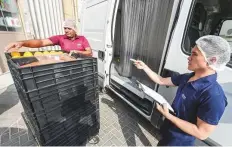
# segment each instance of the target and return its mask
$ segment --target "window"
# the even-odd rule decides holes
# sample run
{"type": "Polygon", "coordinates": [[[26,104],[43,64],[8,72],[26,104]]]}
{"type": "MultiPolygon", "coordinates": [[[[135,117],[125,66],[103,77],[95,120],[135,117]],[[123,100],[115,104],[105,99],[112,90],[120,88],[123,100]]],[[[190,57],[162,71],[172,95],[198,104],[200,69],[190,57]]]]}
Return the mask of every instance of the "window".
{"type": "MultiPolygon", "coordinates": [[[[232,48],[232,20],[223,20],[222,23],[219,35],[220,36],[227,40],[232,48]]],[[[232,64],[232,56],[231,54],[231,59],[228,65],[231,66],[232,64]]]]}
{"type": "MultiPolygon", "coordinates": [[[[232,0],[225,1],[213,0],[214,1],[208,0],[196,0],[190,16],[189,17],[189,23],[186,29],[185,35],[182,44],[182,49],[185,54],[190,55],[192,47],[195,45],[195,41],[202,36],[207,35],[217,35],[225,38],[230,44],[232,48],[232,0]]],[[[232,67],[232,56],[231,54],[231,59],[229,63],[228,64],[229,67],[232,67]]]]}
{"type": "Polygon", "coordinates": [[[19,18],[19,14],[17,6],[16,0],[0,0],[0,31],[21,31],[21,23],[19,18]]]}

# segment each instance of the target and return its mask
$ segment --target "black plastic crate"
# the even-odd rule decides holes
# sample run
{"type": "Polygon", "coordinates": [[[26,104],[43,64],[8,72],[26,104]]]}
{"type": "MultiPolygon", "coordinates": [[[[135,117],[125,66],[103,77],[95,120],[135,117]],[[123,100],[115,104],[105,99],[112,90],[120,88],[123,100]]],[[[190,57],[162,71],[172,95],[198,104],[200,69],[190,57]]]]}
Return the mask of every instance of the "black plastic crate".
{"type": "Polygon", "coordinates": [[[98,110],[87,116],[82,117],[77,113],[70,116],[66,118],[66,120],[61,121],[55,125],[51,126],[43,131],[39,131],[32,127],[34,133],[36,137],[39,141],[41,145],[67,145],[68,142],[72,142],[74,137],[77,141],[76,144],[72,144],[75,145],[80,145],[81,142],[83,142],[83,138],[80,137],[88,138],[92,136],[97,134],[99,129],[99,122],[97,117],[100,117],[95,113],[100,111],[98,110]]]}
{"type": "MultiPolygon", "coordinates": [[[[43,94],[50,93],[54,91],[59,92],[59,91],[63,91],[71,86],[76,85],[80,85],[78,86],[84,85],[90,82],[90,80],[96,80],[97,78],[97,73],[91,73],[93,74],[84,75],[79,77],[73,78],[74,79],[70,81],[66,81],[61,83],[57,83],[51,86],[46,87],[37,89],[37,90],[29,92],[26,92],[22,86],[20,85],[22,85],[17,78],[16,79],[14,75],[13,77],[14,81],[21,90],[28,94],[28,99],[29,97],[32,101],[36,100],[36,96],[42,95],[43,94]]],[[[92,85],[93,83],[96,86],[98,86],[96,82],[97,81],[93,81],[92,85]]]]}
{"type": "Polygon", "coordinates": [[[29,72],[22,72],[22,69],[25,69],[19,67],[14,63],[14,59],[8,61],[9,63],[9,67],[11,68],[12,74],[16,80],[21,84],[26,93],[27,92],[31,92],[35,91],[60,84],[80,78],[86,79],[85,78],[89,76],[90,76],[94,73],[97,73],[97,65],[96,61],[94,58],[90,59],[66,62],[53,64],[44,65],[32,67],[26,67],[28,71],[29,72]],[[60,66],[56,65],[58,64],[62,65],[60,66]]]}
{"type": "Polygon", "coordinates": [[[95,58],[78,55],[74,56],[78,59],[77,60],[58,63],[49,64],[37,66],[27,67],[20,67],[20,65],[33,62],[37,60],[35,57],[31,57],[19,58],[11,59],[9,53],[6,53],[7,62],[13,76],[14,74],[16,78],[17,78],[25,90],[27,92],[39,89],[45,87],[51,86],[54,84],[64,81],[72,80],[74,78],[72,77],[77,77],[88,74],[97,72],[97,59],[95,58]]]}
{"type": "MultiPolygon", "coordinates": [[[[66,135],[63,140],[63,136],[60,142],[59,143],[55,143],[56,145],[60,145],[73,146],[82,145],[90,138],[98,134],[99,132],[100,126],[99,122],[97,122],[92,125],[90,125],[87,123],[89,118],[82,119],[79,123],[78,121],[77,125],[78,127],[77,128],[75,127],[69,131],[65,132],[66,135]],[[69,142],[66,141],[68,140],[69,142]]],[[[47,145],[54,145],[53,141],[51,141],[46,144],[47,145]]],[[[58,139],[53,139],[56,140],[58,139]]]]}
{"type": "Polygon", "coordinates": [[[38,138],[43,145],[63,145],[74,144],[78,145],[85,140],[84,138],[90,135],[91,130],[99,130],[99,110],[97,65],[97,59],[88,57],[77,57],[78,61],[73,61],[29,67],[21,68],[19,65],[36,61],[33,57],[17,59],[11,59],[7,53],[8,65],[12,75],[17,90],[19,94],[19,97],[33,129],[38,138]]]}
{"type": "Polygon", "coordinates": [[[63,120],[68,116],[73,113],[74,113],[78,112],[80,116],[85,116],[96,111],[99,107],[99,101],[97,98],[97,94],[94,90],[90,91],[84,95],[79,95],[70,99],[67,100],[53,108],[46,110],[48,111],[43,111],[39,113],[31,113],[31,112],[27,105],[24,104],[24,102],[22,102],[25,112],[33,121],[36,127],[40,130],[41,130],[47,127],[51,124],[63,120]],[[93,99],[91,100],[85,100],[87,99],[93,99]],[[80,111],[81,109],[79,108],[81,108],[84,110],[80,111]]]}
{"type": "MultiPolygon", "coordinates": [[[[97,91],[98,87],[93,83],[97,83],[97,79],[92,79],[94,80],[85,81],[85,84],[81,83],[83,84],[77,83],[79,84],[74,84],[66,86],[63,88],[58,88],[55,90],[48,93],[41,94],[37,96],[31,98],[30,95],[24,92],[19,88],[21,87],[16,84],[18,83],[15,84],[18,90],[20,100],[25,102],[28,106],[31,106],[31,110],[33,108],[32,112],[33,112],[37,113],[41,111],[45,111],[48,109],[50,109],[59,104],[75,96],[80,95],[86,94],[90,91],[97,91]]],[[[91,97],[87,97],[85,98],[91,99],[91,97]]]]}

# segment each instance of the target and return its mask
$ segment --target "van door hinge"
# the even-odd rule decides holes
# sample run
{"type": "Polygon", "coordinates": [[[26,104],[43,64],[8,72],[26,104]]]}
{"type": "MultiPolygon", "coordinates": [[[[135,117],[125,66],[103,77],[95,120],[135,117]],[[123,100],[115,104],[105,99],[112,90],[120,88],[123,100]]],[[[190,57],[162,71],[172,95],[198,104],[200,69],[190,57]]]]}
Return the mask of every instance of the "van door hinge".
{"type": "Polygon", "coordinates": [[[107,46],[106,44],[107,48],[112,48],[112,45],[107,44],[107,46]]]}

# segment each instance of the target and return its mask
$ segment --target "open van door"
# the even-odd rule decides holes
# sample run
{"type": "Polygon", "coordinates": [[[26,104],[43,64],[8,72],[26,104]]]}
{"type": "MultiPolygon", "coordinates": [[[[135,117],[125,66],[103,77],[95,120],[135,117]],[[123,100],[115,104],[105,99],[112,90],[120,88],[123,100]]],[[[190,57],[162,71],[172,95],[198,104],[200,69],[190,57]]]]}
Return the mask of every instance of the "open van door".
{"type": "MultiPolygon", "coordinates": [[[[162,115],[155,109],[156,102],[161,103],[167,102],[164,98],[155,91],[155,85],[142,70],[137,70],[130,58],[142,60],[157,73],[161,64],[161,59],[170,37],[172,28],[181,2],[178,0],[174,1],[170,0],[165,1],[161,0],[119,0],[119,3],[117,7],[114,11],[112,27],[107,32],[111,32],[113,48],[113,50],[106,50],[107,56],[105,67],[107,75],[106,76],[106,86],[140,114],[150,121],[154,126],[158,128],[162,122],[162,115]]],[[[170,111],[172,111],[172,109],[169,104],[170,111]]],[[[107,36],[106,40],[111,37],[107,36]]]]}
{"type": "Polygon", "coordinates": [[[82,34],[86,37],[89,42],[92,49],[93,54],[93,58],[94,57],[98,58],[98,68],[99,84],[102,88],[104,83],[105,75],[105,59],[106,61],[105,52],[106,48],[108,48],[112,50],[112,45],[106,43],[106,38],[108,37],[107,28],[108,27],[113,15],[108,12],[113,12],[113,8],[111,7],[114,7],[117,1],[113,0],[87,0],[84,5],[83,16],[83,22],[81,22],[81,26],[82,26],[81,30],[82,34]]]}
{"type": "MultiPolygon", "coordinates": [[[[232,29],[231,21],[232,19],[232,14],[230,10],[232,9],[231,2],[227,1],[202,1],[198,0],[194,1],[185,0],[182,4],[182,8],[171,40],[170,42],[166,60],[164,68],[170,71],[176,72],[181,73],[191,72],[187,70],[188,59],[187,59],[191,52],[191,47],[194,46],[196,40],[200,37],[207,34],[218,35],[225,38],[230,44],[232,43],[230,35],[232,35],[231,31],[232,29]]],[[[232,119],[232,112],[231,114],[232,106],[232,94],[231,90],[232,86],[232,66],[231,61],[227,66],[224,71],[218,72],[218,81],[221,85],[227,97],[228,105],[220,122],[216,129],[211,136],[207,140],[208,144],[213,145],[232,145],[231,138],[229,137],[232,130],[232,121],[228,121],[232,119]]],[[[168,87],[167,89],[162,91],[168,91],[168,87]]]]}

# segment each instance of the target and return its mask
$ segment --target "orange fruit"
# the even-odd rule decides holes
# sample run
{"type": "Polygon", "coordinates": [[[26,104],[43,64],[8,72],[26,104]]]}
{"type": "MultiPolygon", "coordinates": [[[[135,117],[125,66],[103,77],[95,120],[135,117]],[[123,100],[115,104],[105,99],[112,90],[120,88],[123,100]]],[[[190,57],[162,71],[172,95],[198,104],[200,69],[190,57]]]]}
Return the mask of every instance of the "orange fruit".
{"type": "Polygon", "coordinates": [[[33,55],[31,52],[27,51],[28,52],[24,52],[23,56],[26,57],[32,57],[33,55]]]}

